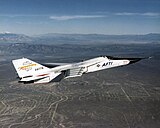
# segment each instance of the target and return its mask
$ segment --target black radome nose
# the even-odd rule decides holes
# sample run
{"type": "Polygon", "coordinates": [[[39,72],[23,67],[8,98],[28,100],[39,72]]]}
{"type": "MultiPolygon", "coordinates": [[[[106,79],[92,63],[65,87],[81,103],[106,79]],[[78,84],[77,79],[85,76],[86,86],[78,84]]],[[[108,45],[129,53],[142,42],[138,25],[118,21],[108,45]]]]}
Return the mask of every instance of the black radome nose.
{"type": "Polygon", "coordinates": [[[135,63],[141,60],[143,58],[132,58],[128,60],[130,61],[129,64],[131,64],[135,63]]]}

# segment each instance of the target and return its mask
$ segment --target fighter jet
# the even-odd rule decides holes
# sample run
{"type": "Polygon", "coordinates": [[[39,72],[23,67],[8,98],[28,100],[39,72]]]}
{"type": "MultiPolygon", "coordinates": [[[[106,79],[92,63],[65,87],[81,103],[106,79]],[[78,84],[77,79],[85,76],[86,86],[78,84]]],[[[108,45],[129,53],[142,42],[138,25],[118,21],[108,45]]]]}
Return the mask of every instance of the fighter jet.
{"type": "Polygon", "coordinates": [[[69,78],[74,77],[78,77],[83,75],[84,74],[88,73],[102,70],[116,67],[128,65],[136,62],[144,58],[121,58],[109,56],[100,56],[102,57],[98,57],[84,61],[76,63],[52,63],[40,64],[33,61],[29,59],[25,58],[18,59],[14,60],[12,60],[12,62],[15,68],[19,78],[20,79],[19,82],[21,82],[25,84],[30,83],[47,83],[52,81],[55,82],[59,82],[60,80],[69,78]]]}

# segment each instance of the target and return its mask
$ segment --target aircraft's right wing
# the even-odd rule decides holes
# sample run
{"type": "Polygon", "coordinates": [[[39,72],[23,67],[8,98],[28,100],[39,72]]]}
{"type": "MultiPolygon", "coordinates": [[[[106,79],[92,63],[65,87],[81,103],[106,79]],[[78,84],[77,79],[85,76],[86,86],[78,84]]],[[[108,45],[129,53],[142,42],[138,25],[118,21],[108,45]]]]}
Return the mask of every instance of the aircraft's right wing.
{"type": "Polygon", "coordinates": [[[49,68],[53,68],[59,66],[67,65],[69,63],[44,63],[41,65],[48,67],[49,68]]]}

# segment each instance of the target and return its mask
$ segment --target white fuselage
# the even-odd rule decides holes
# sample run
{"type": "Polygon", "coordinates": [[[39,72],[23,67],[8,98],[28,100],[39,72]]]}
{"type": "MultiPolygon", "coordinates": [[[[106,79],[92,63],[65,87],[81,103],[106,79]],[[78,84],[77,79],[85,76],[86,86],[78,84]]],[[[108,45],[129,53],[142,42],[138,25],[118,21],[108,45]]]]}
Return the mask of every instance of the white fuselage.
{"type": "MultiPolygon", "coordinates": [[[[64,77],[67,78],[81,76],[82,74],[87,73],[93,72],[106,69],[115,67],[120,66],[126,65],[129,64],[130,61],[125,59],[123,60],[113,60],[109,59],[106,57],[96,57],[98,58],[91,59],[81,62],[69,64],[61,66],[60,66],[53,68],[49,71],[51,75],[52,74],[55,74],[51,76],[55,76],[56,76],[60,74],[60,73],[64,71],[69,70],[69,74],[66,76],[64,77]]],[[[54,79],[53,77],[51,78],[54,79]]]]}
{"type": "Polygon", "coordinates": [[[81,62],[69,64],[61,66],[56,67],[51,69],[52,72],[57,72],[69,69],[80,68],[84,68],[84,73],[94,72],[97,71],[105,69],[114,67],[121,66],[129,64],[130,61],[128,60],[111,60],[106,57],[96,57],[98,58],[91,59],[81,62]]]}

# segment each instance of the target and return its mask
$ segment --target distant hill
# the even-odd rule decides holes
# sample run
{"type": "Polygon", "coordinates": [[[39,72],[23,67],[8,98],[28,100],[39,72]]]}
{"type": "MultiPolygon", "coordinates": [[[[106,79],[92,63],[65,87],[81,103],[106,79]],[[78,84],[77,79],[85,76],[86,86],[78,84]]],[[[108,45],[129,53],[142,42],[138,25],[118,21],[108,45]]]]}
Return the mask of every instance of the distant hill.
{"type": "Polygon", "coordinates": [[[45,41],[49,43],[53,42],[62,43],[94,43],[112,43],[110,44],[114,43],[119,44],[124,43],[122,44],[131,43],[147,43],[156,42],[160,42],[160,34],[152,33],[144,35],[112,35],[94,34],[65,34],[49,33],[51,34],[47,34],[36,36],[36,37],[42,41],[45,41]]]}
{"type": "Polygon", "coordinates": [[[9,33],[0,33],[0,43],[20,43],[29,42],[33,41],[32,38],[23,34],[19,34],[9,33]]]}
{"type": "Polygon", "coordinates": [[[40,35],[32,36],[28,36],[21,34],[7,33],[4,33],[0,34],[0,43],[25,43],[44,44],[83,44],[95,44],[99,43],[110,44],[121,44],[140,43],[160,43],[160,34],[152,33],[144,35],[112,35],[94,34],[64,34],[52,33],[40,35]]]}

